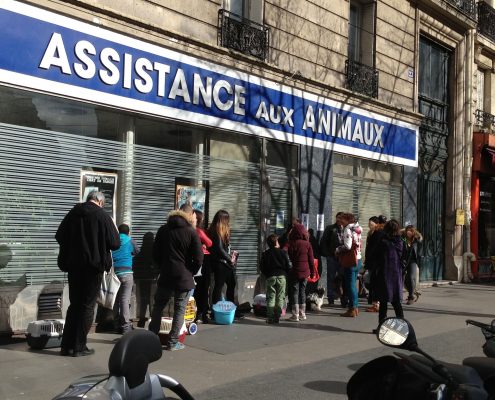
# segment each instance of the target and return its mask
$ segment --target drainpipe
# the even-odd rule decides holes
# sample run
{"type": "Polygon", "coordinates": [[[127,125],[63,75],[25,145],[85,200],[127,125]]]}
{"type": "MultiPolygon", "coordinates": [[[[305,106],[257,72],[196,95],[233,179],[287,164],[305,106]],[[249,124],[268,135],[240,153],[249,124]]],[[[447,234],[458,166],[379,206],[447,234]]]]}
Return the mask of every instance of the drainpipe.
{"type": "Polygon", "coordinates": [[[464,109],[465,113],[465,128],[464,151],[464,208],[466,217],[464,226],[465,236],[465,251],[463,255],[463,282],[470,282],[473,278],[471,266],[471,262],[476,260],[475,256],[471,251],[471,194],[472,154],[472,146],[473,108],[472,104],[473,100],[473,88],[472,84],[473,78],[474,50],[474,28],[467,31],[466,40],[466,59],[465,96],[466,101],[464,109]]]}

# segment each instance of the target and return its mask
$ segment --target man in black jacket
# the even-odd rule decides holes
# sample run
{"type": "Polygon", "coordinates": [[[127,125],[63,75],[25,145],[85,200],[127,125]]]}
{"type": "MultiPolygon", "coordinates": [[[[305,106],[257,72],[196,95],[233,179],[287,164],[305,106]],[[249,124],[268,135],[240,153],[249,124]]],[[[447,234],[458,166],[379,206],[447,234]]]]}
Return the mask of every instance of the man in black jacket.
{"type": "Polygon", "coordinates": [[[117,250],[120,246],[119,235],[114,223],[110,217],[103,209],[105,198],[102,192],[92,191],[87,197],[87,201],[75,205],[64,218],[57,231],[55,237],[60,246],[58,261],[59,268],[68,273],[69,293],[70,305],[67,311],[61,346],[61,355],[83,356],[93,354],[95,350],[87,348],[87,335],[91,327],[94,316],[94,310],[104,271],[109,271],[112,265],[112,259],[110,250],[117,250]]]}
{"type": "Polygon", "coordinates": [[[166,349],[171,351],[184,349],[184,345],[179,340],[180,330],[184,322],[185,310],[192,290],[195,286],[193,277],[198,271],[203,261],[203,253],[201,243],[195,229],[196,215],[190,205],[183,205],[180,211],[174,211],[169,214],[167,223],[158,230],[153,247],[153,259],[160,268],[160,274],[157,285],[149,330],[157,334],[159,333],[163,310],[172,296],[174,297],[174,315],[166,349]]]}
{"type": "Polygon", "coordinates": [[[339,273],[340,265],[336,256],[335,255],[336,248],[343,244],[343,227],[340,218],[343,212],[338,212],[335,217],[336,219],[335,223],[326,227],[320,241],[320,251],[321,255],[326,256],[327,272],[327,295],[329,304],[334,304],[334,301],[338,296],[336,285],[337,274],[339,273]]]}

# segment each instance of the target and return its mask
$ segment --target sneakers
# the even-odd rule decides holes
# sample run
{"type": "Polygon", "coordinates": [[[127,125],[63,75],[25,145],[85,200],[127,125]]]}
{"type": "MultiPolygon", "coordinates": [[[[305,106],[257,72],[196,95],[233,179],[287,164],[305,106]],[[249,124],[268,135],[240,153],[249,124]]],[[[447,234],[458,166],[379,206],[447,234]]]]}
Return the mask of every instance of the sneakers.
{"type": "Polygon", "coordinates": [[[183,350],[185,347],[185,345],[183,343],[177,342],[174,344],[170,345],[166,347],[166,350],[171,351],[183,350]]]}
{"type": "Polygon", "coordinates": [[[288,321],[299,322],[299,316],[294,314],[288,319],[288,321]]]}

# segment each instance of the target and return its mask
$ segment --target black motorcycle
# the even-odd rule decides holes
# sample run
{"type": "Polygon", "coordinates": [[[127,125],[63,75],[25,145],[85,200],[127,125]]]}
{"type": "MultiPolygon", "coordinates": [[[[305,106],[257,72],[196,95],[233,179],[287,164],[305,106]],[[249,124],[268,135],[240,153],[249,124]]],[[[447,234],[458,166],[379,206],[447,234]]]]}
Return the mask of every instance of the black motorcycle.
{"type": "Polygon", "coordinates": [[[74,400],[78,399],[113,400],[167,400],[164,389],[170,390],[183,400],[194,400],[190,393],[178,382],[169,376],[158,374],[148,374],[148,367],[149,363],[156,361],[162,357],[162,346],[157,335],[147,330],[135,330],[125,334],[114,347],[109,358],[109,374],[87,376],[74,382],[53,400],[74,400]]]}
{"type": "Polygon", "coordinates": [[[437,361],[418,347],[413,327],[407,320],[396,318],[388,318],[379,325],[377,332],[377,338],[383,344],[388,346],[408,350],[418,354],[409,355],[400,353],[375,359],[362,366],[351,378],[347,386],[347,395],[350,400],[387,400],[391,399],[410,400],[432,399],[445,400],[485,400],[494,398],[495,366],[494,359],[482,358],[494,362],[490,365],[483,364],[476,360],[460,365],[437,361]]]}
{"type": "Polygon", "coordinates": [[[480,328],[485,338],[485,342],[483,345],[483,350],[484,354],[488,357],[495,358],[495,319],[491,321],[491,324],[488,324],[477,321],[471,320],[466,320],[466,324],[475,326],[480,328]]]}

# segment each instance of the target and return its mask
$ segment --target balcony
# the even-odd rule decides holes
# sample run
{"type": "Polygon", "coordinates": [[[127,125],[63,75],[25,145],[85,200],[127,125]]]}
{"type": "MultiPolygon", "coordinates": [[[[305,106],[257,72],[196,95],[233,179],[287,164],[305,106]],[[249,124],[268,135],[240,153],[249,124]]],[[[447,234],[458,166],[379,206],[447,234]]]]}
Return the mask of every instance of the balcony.
{"type": "Polygon", "coordinates": [[[269,28],[249,20],[220,8],[218,16],[218,42],[220,46],[228,48],[257,58],[263,61],[267,60],[269,47],[269,28]]]}
{"type": "Polygon", "coordinates": [[[475,125],[482,128],[489,129],[491,133],[492,132],[495,132],[495,116],[491,114],[478,109],[478,110],[475,111],[475,125]]]}
{"type": "Polygon", "coordinates": [[[378,98],[378,86],[379,74],[377,70],[373,68],[355,61],[350,60],[346,60],[345,67],[346,80],[347,88],[354,92],[360,93],[373,98],[378,98]]]}
{"type": "Polygon", "coordinates": [[[474,0],[446,0],[446,2],[450,4],[456,8],[461,12],[469,17],[474,20],[476,20],[476,1],[474,0]]]}
{"type": "Polygon", "coordinates": [[[495,9],[485,2],[481,0],[478,4],[478,20],[477,31],[481,34],[485,36],[495,42],[495,9]]]}

